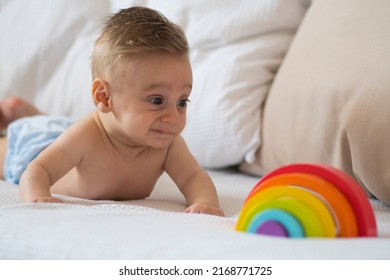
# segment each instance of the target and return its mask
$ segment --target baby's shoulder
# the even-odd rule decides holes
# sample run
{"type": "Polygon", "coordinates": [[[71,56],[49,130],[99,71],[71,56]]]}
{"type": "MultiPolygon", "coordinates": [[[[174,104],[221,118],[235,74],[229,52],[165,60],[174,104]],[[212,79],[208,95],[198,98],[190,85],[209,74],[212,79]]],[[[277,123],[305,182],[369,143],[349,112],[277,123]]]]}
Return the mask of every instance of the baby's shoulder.
{"type": "Polygon", "coordinates": [[[98,133],[99,135],[99,130],[95,122],[91,116],[89,116],[81,120],[77,121],[72,125],[63,133],[65,138],[69,141],[76,142],[80,144],[84,142],[90,142],[97,138],[98,133]]]}
{"type": "Polygon", "coordinates": [[[98,126],[96,123],[96,121],[93,115],[91,114],[80,120],[76,122],[71,126],[72,130],[77,131],[77,132],[82,134],[87,133],[98,131],[98,126]]]}
{"type": "Polygon", "coordinates": [[[168,149],[167,156],[167,161],[171,161],[175,162],[179,158],[187,158],[191,156],[192,156],[190,151],[185,141],[182,136],[179,135],[179,136],[175,138],[175,139],[169,147],[168,149]]]}
{"type": "Polygon", "coordinates": [[[177,151],[175,150],[183,151],[187,151],[187,145],[184,139],[181,135],[178,135],[173,141],[169,147],[168,151],[177,151]]]}

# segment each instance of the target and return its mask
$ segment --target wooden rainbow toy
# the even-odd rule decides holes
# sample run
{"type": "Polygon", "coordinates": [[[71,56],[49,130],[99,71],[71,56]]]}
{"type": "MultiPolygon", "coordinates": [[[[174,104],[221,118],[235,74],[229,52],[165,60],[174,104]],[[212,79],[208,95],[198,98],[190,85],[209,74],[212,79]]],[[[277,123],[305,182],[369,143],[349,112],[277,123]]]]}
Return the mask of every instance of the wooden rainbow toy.
{"type": "Polygon", "coordinates": [[[330,166],[322,164],[309,164],[303,163],[284,166],[273,171],[263,177],[252,190],[244,203],[237,221],[236,227],[238,231],[284,237],[377,237],[377,228],[374,213],[370,203],[364,191],[354,179],[342,171],[330,166]]]}

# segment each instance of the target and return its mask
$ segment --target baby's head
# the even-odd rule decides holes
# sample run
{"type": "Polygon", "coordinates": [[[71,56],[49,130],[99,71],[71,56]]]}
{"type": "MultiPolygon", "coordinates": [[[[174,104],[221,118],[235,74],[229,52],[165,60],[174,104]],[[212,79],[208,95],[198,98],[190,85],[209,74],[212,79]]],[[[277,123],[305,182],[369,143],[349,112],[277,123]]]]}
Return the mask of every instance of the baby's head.
{"type": "Polygon", "coordinates": [[[185,34],[181,28],[168,20],[167,18],[157,11],[143,7],[132,7],[130,8],[121,10],[110,17],[106,23],[102,31],[100,36],[96,41],[92,56],[92,73],[93,79],[100,78],[108,78],[111,69],[116,62],[127,59],[134,53],[150,51],[189,55],[189,46],[185,34]]]}

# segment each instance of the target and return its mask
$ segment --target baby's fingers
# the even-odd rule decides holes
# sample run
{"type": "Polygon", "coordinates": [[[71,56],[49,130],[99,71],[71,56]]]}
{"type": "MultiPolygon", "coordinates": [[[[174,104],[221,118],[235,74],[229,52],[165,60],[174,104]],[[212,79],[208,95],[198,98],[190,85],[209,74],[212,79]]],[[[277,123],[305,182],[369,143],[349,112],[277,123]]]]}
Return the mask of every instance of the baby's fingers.
{"type": "Polygon", "coordinates": [[[193,205],[192,205],[185,210],[186,213],[196,213],[209,214],[219,216],[224,216],[224,212],[221,209],[202,204],[195,204],[193,205]]]}
{"type": "Polygon", "coordinates": [[[31,202],[38,203],[62,203],[64,202],[60,199],[53,197],[40,197],[35,199],[31,202]]]}

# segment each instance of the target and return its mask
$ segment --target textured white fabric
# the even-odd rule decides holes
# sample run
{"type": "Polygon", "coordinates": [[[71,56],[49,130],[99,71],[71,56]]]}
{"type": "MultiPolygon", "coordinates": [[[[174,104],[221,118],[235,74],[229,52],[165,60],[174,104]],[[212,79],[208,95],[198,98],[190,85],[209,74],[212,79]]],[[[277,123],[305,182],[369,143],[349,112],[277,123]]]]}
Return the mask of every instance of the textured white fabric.
{"type": "MultiPolygon", "coordinates": [[[[155,190],[149,199],[123,202],[105,201],[92,201],[65,197],[66,204],[19,204],[17,187],[1,180],[0,187],[0,259],[390,259],[390,242],[387,238],[324,239],[301,239],[297,240],[268,237],[236,232],[234,228],[237,216],[246,197],[257,181],[257,178],[229,171],[214,171],[209,173],[216,184],[221,201],[221,205],[227,216],[223,218],[209,215],[181,213],[185,207],[183,198],[169,177],[165,175],[159,180],[155,190]]],[[[390,209],[374,201],[374,206],[380,237],[390,237],[390,209]]]]}
{"type": "Polygon", "coordinates": [[[134,5],[143,5],[159,10],[174,22],[182,26],[189,40],[194,78],[193,92],[188,111],[188,123],[183,135],[195,156],[204,167],[221,167],[238,164],[245,159],[250,162],[259,144],[261,107],[275,73],[306,10],[309,0],[247,0],[238,2],[234,0],[164,1],[144,1],[100,0],[98,4],[93,0],[80,1],[76,0],[38,0],[33,2],[21,0],[3,0],[0,5],[0,33],[1,37],[0,52],[0,97],[15,95],[21,96],[35,103],[42,111],[52,114],[62,114],[78,118],[93,110],[90,92],[91,85],[90,58],[94,41],[97,37],[104,18],[111,12],[134,5]]]}
{"type": "Polygon", "coordinates": [[[7,0],[1,1],[0,16],[0,33],[1,37],[0,52],[0,97],[17,95],[31,101],[43,111],[52,114],[62,114],[78,118],[83,116],[92,109],[91,89],[90,58],[93,44],[103,19],[110,11],[110,5],[105,1],[100,1],[98,6],[92,1],[79,1],[75,0],[63,1],[57,0],[53,1],[39,0],[33,2],[20,0],[7,0]]]}

